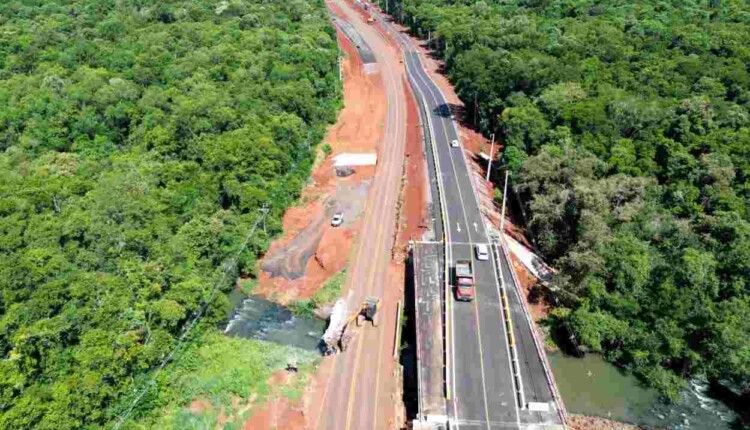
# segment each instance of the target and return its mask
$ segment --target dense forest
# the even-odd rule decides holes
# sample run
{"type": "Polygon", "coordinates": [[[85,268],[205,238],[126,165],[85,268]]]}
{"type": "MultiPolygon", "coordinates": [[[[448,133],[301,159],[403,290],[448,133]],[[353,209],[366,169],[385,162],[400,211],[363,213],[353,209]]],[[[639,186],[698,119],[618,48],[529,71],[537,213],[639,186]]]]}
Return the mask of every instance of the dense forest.
{"type": "MultiPolygon", "coordinates": [[[[204,303],[213,298],[198,329],[212,327],[227,314],[227,292],[239,273],[253,274],[256,259],[280,228],[280,214],[294,201],[307,178],[326,125],[334,121],[341,103],[336,40],[321,0],[162,0],[10,0],[0,2],[0,429],[50,429],[99,428],[113,423],[129,406],[146,375],[159,366],[204,303]],[[256,227],[245,248],[245,237],[256,227]]],[[[153,396],[146,396],[143,409],[160,404],[153,396]]]]}
{"type": "Polygon", "coordinates": [[[466,106],[466,118],[486,134],[497,133],[505,143],[504,163],[513,173],[515,187],[522,199],[530,233],[542,255],[559,270],[554,280],[560,302],[552,320],[569,325],[584,346],[633,371],[668,397],[676,398],[686,376],[701,374],[713,381],[729,381],[750,392],[750,70],[750,4],[737,0],[626,1],[620,0],[389,0],[388,10],[422,37],[431,36],[430,44],[445,61],[447,72],[466,106]]]}

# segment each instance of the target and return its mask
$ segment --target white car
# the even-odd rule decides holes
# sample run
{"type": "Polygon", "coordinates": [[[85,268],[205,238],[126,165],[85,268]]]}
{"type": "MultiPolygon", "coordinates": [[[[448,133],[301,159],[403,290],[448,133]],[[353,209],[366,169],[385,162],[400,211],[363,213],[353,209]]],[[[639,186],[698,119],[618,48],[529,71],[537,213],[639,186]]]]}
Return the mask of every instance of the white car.
{"type": "Polygon", "coordinates": [[[340,226],[343,222],[343,214],[344,213],[338,212],[333,215],[331,222],[331,225],[335,227],[336,227],[340,226]]]}
{"type": "Polygon", "coordinates": [[[459,147],[459,143],[457,139],[453,139],[450,143],[450,146],[453,147],[459,147]]]}
{"type": "Polygon", "coordinates": [[[489,259],[489,247],[485,244],[478,244],[475,246],[476,256],[477,260],[484,261],[490,260],[489,259]]]}

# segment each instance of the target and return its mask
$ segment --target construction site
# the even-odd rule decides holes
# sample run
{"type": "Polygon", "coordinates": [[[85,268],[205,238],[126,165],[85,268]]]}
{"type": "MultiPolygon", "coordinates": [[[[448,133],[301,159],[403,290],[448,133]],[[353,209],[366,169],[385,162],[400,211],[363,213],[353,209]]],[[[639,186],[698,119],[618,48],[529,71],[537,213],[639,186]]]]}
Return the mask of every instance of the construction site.
{"type": "Polygon", "coordinates": [[[371,429],[480,427],[493,428],[565,428],[565,416],[528,316],[513,280],[496,221],[501,219],[480,165],[486,142],[472,131],[453,123],[445,111],[460,112],[460,102],[423,48],[370,4],[338,0],[327,2],[344,54],[341,63],[346,106],[325,140],[333,150],[316,165],[310,185],[302,192],[304,205],[289,210],[285,219],[285,235],[273,244],[261,264],[264,271],[256,291],[283,303],[311,297],[327,278],[346,267],[346,280],[339,299],[317,313],[328,320],[318,346],[323,359],[297,410],[305,417],[305,429],[371,429]],[[473,244],[487,243],[477,261],[473,244]],[[461,291],[453,288],[460,279],[461,291]]]}

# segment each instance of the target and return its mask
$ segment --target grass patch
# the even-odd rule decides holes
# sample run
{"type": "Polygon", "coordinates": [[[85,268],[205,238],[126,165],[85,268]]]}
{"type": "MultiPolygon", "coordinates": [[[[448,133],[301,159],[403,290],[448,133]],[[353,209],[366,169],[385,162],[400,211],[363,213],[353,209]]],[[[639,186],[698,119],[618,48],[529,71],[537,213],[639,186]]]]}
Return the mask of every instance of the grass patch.
{"type": "Polygon", "coordinates": [[[301,369],[313,369],[316,357],[315,353],[262,341],[227,337],[215,331],[204,335],[199,345],[189,349],[160,377],[158,390],[150,400],[161,406],[152,416],[148,416],[126,427],[132,429],[216,429],[220,410],[224,407],[224,417],[230,418],[224,428],[241,427],[241,421],[248,417],[247,399],[255,396],[257,404],[273,392],[266,382],[273,372],[285,368],[291,357],[295,357],[301,369]],[[212,405],[202,413],[193,413],[186,407],[195,399],[205,400],[212,405]],[[237,407],[232,406],[232,397],[243,399],[237,407]]]}
{"type": "Polygon", "coordinates": [[[239,280],[239,286],[240,290],[243,294],[248,295],[252,294],[256,287],[258,283],[257,279],[246,278],[239,280]]]}
{"type": "Polygon", "coordinates": [[[288,304],[288,308],[293,315],[300,317],[313,318],[314,316],[315,305],[312,300],[301,300],[299,301],[295,301],[288,304]]]}
{"type": "Polygon", "coordinates": [[[318,363],[318,359],[315,362],[302,365],[298,368],[298,373],[294,382],[284,388],[282,394],[283,396],[292,400],[297,400],[301,398],[305,389],[309,384],[313,373],[318,363]]]}
{"type": "Polygon", "coordinates": [[[332,276],[313,296],[311,300],[315,302],[318,305],[323,305],[332,304],[340,297],[346,278],[346,269],[343,269],[332,276]]]}
{"type": "Polygon", "coordinates": [[[346,268],[330,277],[322,287],[308,300],[303,300],[291,302],[288,307],[293,314],[299,316],[310,317],[314,316],[313,311],[318,307],[329,305],[333,304],[340,296],[346,279],[346,268]]]}

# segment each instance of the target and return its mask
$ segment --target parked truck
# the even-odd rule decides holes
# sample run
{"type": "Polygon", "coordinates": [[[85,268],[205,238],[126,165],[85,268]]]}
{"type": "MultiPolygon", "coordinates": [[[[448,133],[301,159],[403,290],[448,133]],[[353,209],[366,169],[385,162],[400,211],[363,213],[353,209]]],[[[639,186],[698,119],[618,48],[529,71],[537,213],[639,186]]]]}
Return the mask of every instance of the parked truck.
{"type": "Polygon", "coordinates": [[[455,266],[455,282],[456,288],[455,292],[457,300],[464,301],[472,301],[475,295],[474,278],[471,261],[467,260],[457,260],[455,266]]]}

